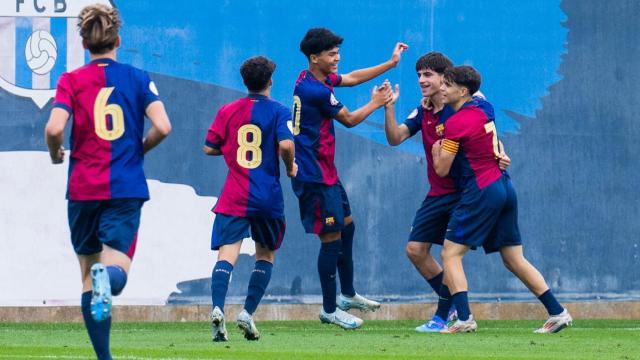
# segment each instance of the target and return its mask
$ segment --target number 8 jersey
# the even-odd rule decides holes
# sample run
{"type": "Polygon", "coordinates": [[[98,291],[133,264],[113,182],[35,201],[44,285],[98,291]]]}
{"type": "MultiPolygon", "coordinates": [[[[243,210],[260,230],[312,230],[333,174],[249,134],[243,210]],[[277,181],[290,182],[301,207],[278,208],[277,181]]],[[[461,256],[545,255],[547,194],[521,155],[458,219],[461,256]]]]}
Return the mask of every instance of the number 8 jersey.
{"type": "Polygon", "coordinates": [[[251,94],[246,97],[225,105],[220,108],[206,136],[205,145],[218,150],[222,153],[229,170],[222,192],[214,208],[214,212],[231,216],[279,218],[284,217],[284,202],[280,183],[279,152],[278,154],[279,141],[294,139],[288,126],[291,116],[290,110],[281,104],[265,96],[257,94],[251,94]]]}
{"type": "Polygon", "coordinates": [[[149,193],[143,169],[143,138],[145,111],[148,105],[159,99],[156,87],[146,72],[110,59],[98,59],[74,71],[63,74],[58,82],[54,106],[66,110],[73,117],[70,141],[71,150],[68,180],[67,198],[74,201],[91,200],[105,200],[121,198],[132,198],[149,199],[149,193]]]}

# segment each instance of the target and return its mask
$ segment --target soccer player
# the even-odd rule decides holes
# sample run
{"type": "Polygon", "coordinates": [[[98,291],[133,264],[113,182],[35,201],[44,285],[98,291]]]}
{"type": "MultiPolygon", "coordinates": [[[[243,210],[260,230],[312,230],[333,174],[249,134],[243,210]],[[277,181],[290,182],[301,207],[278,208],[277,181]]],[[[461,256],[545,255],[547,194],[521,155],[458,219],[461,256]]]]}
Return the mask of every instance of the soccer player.
{"type": "Polygon", "coordinates": [[[435,172],[440,176],[451,176],[462,193],[461,198],[452,215],[448,225],[442,255],[445,280],[452,294],[452,300],[458,312],[458,320],[443,332],[450,333],[475,331],[478,327],[470,312],[467,295],[468,287],[462,264],[462,258],[469,248],[483,246],[486,253],[499,251],[505,265],[544,305],[550,316],[542,328],[537,329],[536,333],[555,333],[570,325],[572,320],[570,314],[555,298],[539,271],[525,259],[517,219],[517,197],[509,176],[498,167],[496,159],[499,155],[499,145],[492,107],[488,102],[470,98],[479,89],[481,81],[480,74],[470,66],[459,66],[445,71],[442,89],[444,101],[457,112],[448,119],[444,132],[444,139],[434,144],[432,149],[435,172]]]}
{"type": "Polygon", "coordinates": [[[334,324],[347,329],[354,329],[362,326],[362,320],[344,311],[354,308],[364,311],[375,311],[381,305],[356,293],[353,284],[353,271],[352,249],[355,226],[352,219],[348,198],[338,176],[334,161],[335,151],[334,118],[348,128],[358,125],[368,116],[391,99],[392,94],[389,86],[374,89],[369,103],[352,112],[336,99],[333,90],[334,86],[354,86],[369,80],[396,66],[408,45],[397,43],[389,60],[376,66],[338,76],[337,67],[341,57],[339,52],[343,39],[326,28],[313,28],[308,31],[300,43],[300,50],[308,58],[308,69],[301,72],[295,84],[293,130],[299,168],[298,174],[292,181],[292,187],[299,201],[301,219],[306,232],[317,234],[321,242],[317,263],[323,297],[323,305],[319,315],[321,322],[334,324]],[[340,277],[341,294],[336,308],[336,268],[340,277]]]}
{"type": "Polygon", "coordinates": [[[209,155],[223,155],[229,170],[222,193],[213,210],[216,214],[212,233],[211,248],[218,251],[218,259],[213,269],[211,282],[213,310],[211,314],[213,341],[227,341],[228,337],[225,325],[224,310],[225,299],[231,274],[240,252],[242,240],[249,237],[249,229],[256,246],[256,258],[255,267],[251,275],[243,311],[238,315],[237,322],[247,340],[258,340],[260,335],[252,316],[264,294],[270,280],[276,250],[281,246],[285,230],[284,201],[279,178],[280,174],[278,158],[278,152],[283,160],[289,177],[294,177],[298,171],[294,159],[294,148],[293,136],[287,124],[291,119],[291,113],[288,108],[269,98],[275,64],[265,57],[258,56],[246,60],[239,70],[249,92],[248,96],[221,107],[208,131],[203,151],[209,155]]]}
{"type": "MultiPolygon", "coordinates": [[[[433,144],[440,139],[443,134],[446,120],[454,111],[443,103],[441,88],[443,73],[454,65],[443,53],[431,52],[419,58],[416,63],[418,82],[423,98],[421,102],[409,115],[403,124],[397,125],[395,114],[395,104],[400,95],[399,86],[396,85],[393,99],[385,105],[385,133],[389,144],[395,147],[421,131],[427,166],[427,173],[430,189],[414,219],[406,248],[406,254],[416,269],[424,278],[439,297],[438,306],[435,314],[430,320],[414,329],[419,332],[438,332],[447,328],[447,320],[455,318],[455,312],[451,305],[449,290],[443,283],[443,270],[430,252],[433,244],[442,245],[450,215],[460,199],[460,194],[451,178],[437,176],[433,167],[431,151],[433,144]]],[[[506,169],[510,161],[507,155],[502,153],[500,159],[500,167],[506,169]]]]}
{"type": "Polygon", "coordinates": [[[81,304],[83,319],[98,359],[111,359],[109,344],[112,296],[119,295],[125,286],[136,244],[142,206],[149,196],[143,165],[143,155],[161,142],[171,132],[171,125],[155,86],[146,72],[116,61],[116,53],[121,41],[119,35],[121,21],[117,10],[103,5],[91,5],[80,11],[78,24],[84,47],[89,50],[91,62],[75,71],[63,74],[58,82],[54,105],[45,130],[45,136],[52,162],[59,165],[64,159],[64,127],[72,115],[71,150],[67,190],[68,214],[72,244],[79,259],[83,289],[81,304]],[[151,127],[143,139],[145,115],[151,120],[151,127]]]}

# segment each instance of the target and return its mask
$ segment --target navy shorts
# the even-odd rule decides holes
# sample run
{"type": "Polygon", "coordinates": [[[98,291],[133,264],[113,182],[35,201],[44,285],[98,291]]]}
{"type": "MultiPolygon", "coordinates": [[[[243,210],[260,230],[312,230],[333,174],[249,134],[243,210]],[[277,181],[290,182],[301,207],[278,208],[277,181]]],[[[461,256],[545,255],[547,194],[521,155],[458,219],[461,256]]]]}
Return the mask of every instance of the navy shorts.
{"type": "Polygon", "coordinates": [[[137,240],[137,234],[140,222],[141,212],[145,199],[113,199],[109,200],[81,201],[68,200],[68,218],[72,244],[77,255],[89,255],[101,252],[103,248],[103,244],[124,253],[133,258],[137,240]]]}
{"type": "Polygon", "coordinates": [[[284,235],[286,227],[285,218],[242,217],[233,216],[222,214],[216,214],[213,226],[211,242],[211,250],[218,250],[221,246],[233,244],[250,236],[254,241],[271,250],[274,251],[280,248],[284,235]]]}
{"type": "Polygon", "coordinates": [[[292,179],[292,188],[299,201],[300,216],[306,233],[322,234],[332,232],[340,231],[345,227],[344,218],[351,215],[351,211],[347,195],[342,185],[339,180],[335,185],[326,185],[321,183],[303,182],[292,179]]]}
{"type": "Polygon", "coordinates": [[[427,196],[420,207],[416,212],[409,237],[409,241],[424,242],[441,245],[443,244],[447,229],[448,224],[451,216],[460,199],[460,193],[455,193],[437,196],[427,196]]]}
{"type": "Polygon", "coordinates": [[[517,219],[517,195],[506,172],[502,177],[483,189],[471,189],[464,193],[450,220],[446,236],[448,240],[475,248],[482,245],[486,253],[495,252],[506,246],[522,245],[517,219]]]}

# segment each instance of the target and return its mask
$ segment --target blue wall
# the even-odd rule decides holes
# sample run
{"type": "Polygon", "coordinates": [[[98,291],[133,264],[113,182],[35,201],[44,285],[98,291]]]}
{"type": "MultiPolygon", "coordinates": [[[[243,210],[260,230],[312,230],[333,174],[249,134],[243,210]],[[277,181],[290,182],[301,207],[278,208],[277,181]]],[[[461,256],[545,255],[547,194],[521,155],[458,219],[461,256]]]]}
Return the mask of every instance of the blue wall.
{"type": "MultiPolygon", "coordinates": [[[[243,88],[237,68],[247,56],[265,54],[278,64],[274,80],[273,98],[290,105],[294,79],[307,63],[297,46],[308,27],[327,26],[345,38],[341,51],[340,73],[386,61],[396,41],[404,41],[411,45],[398,67],[381,77],[357,88],[337,89],[336,96],[351,109],[364,105],[374,84],[386,78],[403,86],[398,117],[408,114],[419,100],[414,64],[418,56],[434,49],[446,53],[457,63],[469,63],[479,69],[483,76],[482,90],[497,109],[498,126],[513,163],[510,172],[519,195],[520,221],[527,257],[545,276],[554,290],[565,298],[640,298],[640,239],[637,141],[640,130],[637,120],[640,47],[636,39],[640,26],[634,15],[640,12],[640,3],[631,0],[605,3],[596,0],[494,1],[490,2],[441,0],[311,2],[254,0],[250,1],[195,1],[179,3],[168,1],[117,1],[125,21],[120,59],[152,72],[174,123],[174,134],[146,159],[147,177],[192,186],[199,195],[218,196],[226,173],[223,162],[202,156],[200,150],[205,132],[220,105],[242,95],[243,88]]],[[[426,164],[419,138],[393,149],[384,139],[382,111],[377,112],[361,125],[350,130],[337,126],[337,169],[350,197],[356,226],[355,249],[356,291],[390,299],[413,300],[431,292],[405,257],[404,248],[413,216],[427,191],[426,164]]],[[[320,241],[304,233],[298,218],[297,202],[283,177],[288,225],[268,295],[320,295],[315,263],[320,241]]],[[[0,113],[2,137],[0,151],[43,150],[42,129],[50,107],[40,110],[31,103],[0,90],[0,113]]],[[[481,299],[510,298],[531,299],[525,288],[502,267],[499,257],[475,252],[465,262],[472,294],[481,299]]],[[[206,280],[185,279],[172,301],[197,301],[208,292],[206,280]]],[[[242,256],[229,294],[243,294],[252,261],[242,256]]],[[[202,239],[205,250],[209,239],[202,239]]]]}

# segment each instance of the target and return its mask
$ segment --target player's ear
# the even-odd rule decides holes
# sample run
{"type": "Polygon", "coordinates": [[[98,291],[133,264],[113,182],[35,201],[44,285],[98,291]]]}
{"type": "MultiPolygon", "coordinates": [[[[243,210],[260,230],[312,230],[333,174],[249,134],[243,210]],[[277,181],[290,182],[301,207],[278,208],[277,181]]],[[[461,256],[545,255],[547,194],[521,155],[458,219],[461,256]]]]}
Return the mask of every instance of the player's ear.
{"type": "Polygon", "coordinates": [[[83,48],[84,49],[88,50],[87,44],[85,40],[83,38],[82,42],[83,48]]]}
{"type": "Polygon", "coordinates": [[[118,35],[114,48],[116,49],[120,47],[121,45],[121,39],[120,35],[118,35]]]}
{"type": "Polygon", "coordinates": [[[311,63],[316,64],[318,59],[318,56],[315,54],[311,54],[309,58],[309,59],[311,63]]]}

